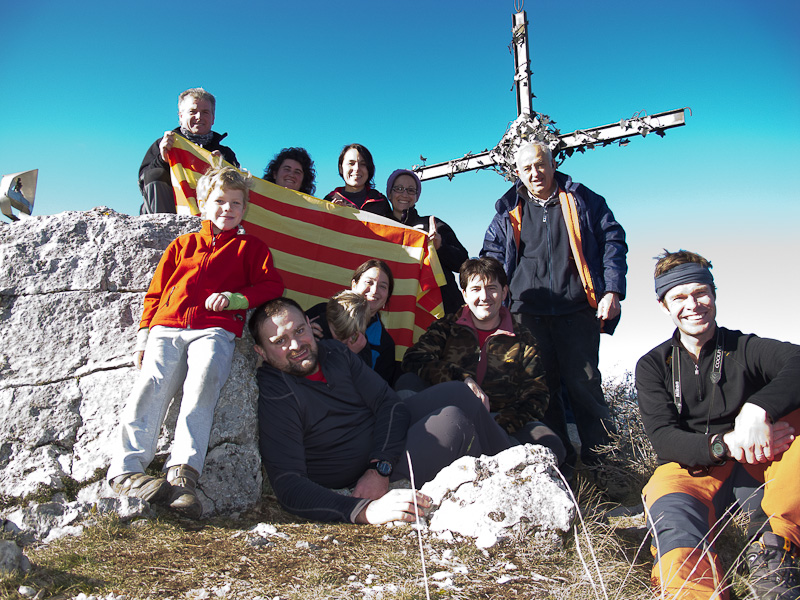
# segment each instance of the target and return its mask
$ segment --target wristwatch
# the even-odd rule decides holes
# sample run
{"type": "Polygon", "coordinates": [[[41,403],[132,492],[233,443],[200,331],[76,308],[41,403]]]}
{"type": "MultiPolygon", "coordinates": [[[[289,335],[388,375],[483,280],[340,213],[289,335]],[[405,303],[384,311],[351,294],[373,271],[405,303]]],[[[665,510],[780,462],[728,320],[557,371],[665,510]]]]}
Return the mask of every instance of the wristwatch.
{"type": "Polygon", "coordinates": [[[716,434],[711,437],[710,444],[710,450],[712,458],[719,463],[724,463],[727,459],[729,450],[727,445],[724,440],[723,435],[725,434],[716,434]]]}
{"type": "Polygon", "coordinates": [[[375,469],[381,476],[385,477],[389,477],[393,472],[393,467],[391,462],[384,460],[380,460],[376,462],[372,462],[368,465],[368,469],[375,469]]]}

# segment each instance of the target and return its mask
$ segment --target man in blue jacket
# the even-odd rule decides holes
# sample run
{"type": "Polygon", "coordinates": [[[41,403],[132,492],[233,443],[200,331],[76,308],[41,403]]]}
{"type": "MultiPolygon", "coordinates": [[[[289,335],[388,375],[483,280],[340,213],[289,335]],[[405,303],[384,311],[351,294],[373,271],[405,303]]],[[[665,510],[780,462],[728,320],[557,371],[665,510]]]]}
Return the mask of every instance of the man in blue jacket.
{"type": "Polygon", "coordinates": [[[612,333],[620,317],[620,301],[625,297],[626,254],[625,231],[615,219],[603,198],[556,169],[550,148],[542,142],[523,143],[516,155],[518,181],[496,204],[497,212],[486,233],[481,255],[495,258],[503,264],[509,279],[510,310],[520,315],[523,323],[536,337],[547,374],[550,402],[543,421],[559,435],[567,449],[567,465],[575,465],[576,455],[567,433],[562,387],[566,389],[581,439],[581,457],[584,465],[596,465],[599,461],[598,447],[607,444],[614,428],[602,389],[598,361],[600,332],[612,333]]]}

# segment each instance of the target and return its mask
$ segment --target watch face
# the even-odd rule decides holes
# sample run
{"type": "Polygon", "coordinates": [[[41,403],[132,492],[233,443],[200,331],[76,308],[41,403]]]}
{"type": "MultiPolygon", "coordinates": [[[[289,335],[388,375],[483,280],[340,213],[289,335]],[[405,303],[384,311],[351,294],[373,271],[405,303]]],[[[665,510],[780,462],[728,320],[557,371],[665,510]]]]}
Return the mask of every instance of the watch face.
{"type": "Polygon", "coordinates": [[[712,453],[715,458],[720,459],[726,455],[727,451],[726,445],[724,443],[720,438],[716,438],[712,444],[711,449],[712,453]]]}
{"type": "Polygon", "coordinates": [[[393,471],[392,464],[388,461],[378,461],[375,466],[376,469],[380,475],[387,477],[391,475],[393,471]]]}

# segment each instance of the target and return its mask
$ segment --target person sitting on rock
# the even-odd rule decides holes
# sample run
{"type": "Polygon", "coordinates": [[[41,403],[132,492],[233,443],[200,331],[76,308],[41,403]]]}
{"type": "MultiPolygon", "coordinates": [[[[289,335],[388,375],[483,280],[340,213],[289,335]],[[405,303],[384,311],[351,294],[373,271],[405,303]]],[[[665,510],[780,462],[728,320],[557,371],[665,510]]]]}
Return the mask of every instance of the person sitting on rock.
{"type": "Polygon", "coordinates": [[[465,384],[457,382],[444,383],[403,401],[376,372],[369,368],[364,361],[336,340],[316,340],[310,323],[298,304],[289,298],[278,298],[256,308],[248,322],[257,352],[265,361],[257,371],[259,442],[262,460],[279,503],[290,513],[314,520],[378,524],[396,520],[413,521],[416,517],[413,493],[420,508],[430,507],[430,499],[410,489],[389,490],[389,480],[410,479],[405,450],[410,453],[416,484],[420,486],[460,456],[493,455],[510,447],[508,438],[465,384]],[[333,491],[355,486],[350,496],[333,491]]]}
{"type": "Polygon", "coordinates": [[[204,464],[215,408],[221,389],[230,373],[235,338],[242,335],[247,309],[282,294],[284,287],[281,276],[274,267],[270,249],[257,237],[246,234],[240,225],[249,200],[249,179],[232,167],[213,167],[198,181],[198,197],[204,218],[200,232],[183,235],[172,242],[163,255],[145,297],[134,361],[141,372],[121,415],[113,456],[107,477],[111,489],[121,495],[137,497],[152,502],[165,503],[184,516],[199,518],[203,509],[194,489],[204,464]],[[143,473],[155,456],[160,429],[170,402],[183,384],[183,395],[170,456],[165,466],[167,476],[154,477],[143,473]]]}
{"type": "Polygon", "coordinates": [[[508,292],[506,275],[502,266],[496,259],[484,257],[465,261],[460,270],[460,284],[466,305],[456,312],[434,322],[415,344],[406,351],[401,366],[406,373],[399,378],[395,387],[403,395],[403,390],[419,391],[433,385],[448,381],[461,381],[465,383],[505,431],[518,443],[529,443],[547,446],[555,453],[559,466],[565,461],[566,449],[557,435],[540,421],[546,410],[549,397],[539,353],[533,336],[503,304],[508,292]]]}
{"type": "Polygon", "coordinates": [[[750,571],[749,585],[756,598],[768,600],[795,600],[800,598],[800,449],[794,434],[800,430],[800,346],[719,327],[716,322],[716,290],[709,260],[695,253],[683,250],[662,253],[655,266],[655,290],[660,309],[669,316],[676,328],[672,337],[643,356],[636,365],[636,388],[642,421],[660,464],[643,490],[655,560],[651,578],[659,598],[727,600],[729,589],[713,532],[727,519],[724,511],[735,504],[749,513],[748,548],[742,553],[750,571]]]}
{"type": "Polygon", "coordinates": [[[214,96],[202,88],[192,88],[184,91],[179,95],[178,104],[179,127],[165,133],[151,145],[144,157],[139,170],[139,187],[143,197],[143,203],[140,208],[140,214],[167,213],[176,213],[176,202],[172,184],[167,154],[174,144],[175,134],[179,134],[201,147],[211,152],[237,167],[239,163],[232,149],[220,143],[228,134],[220,134],[211,130],[215,120],[216,100],[214,96]]]}
{"type": "Polygon", "coordinates": [[[308,153],[304,148],[297,147],[283,148],[270,162],[264,172],[264,179],[280,186],[307,194],[313,195],[316,189],[315,180],[316,174],[313,161],[308,153]]]}
{"type": "MultiPolygon", "coordinates": [[[[378,259],[369,259],[356,268],[351,279],[351,291],[361,295],[368,301],[368,322],[365,334],[366,340],[363,346],[359,343],[360,349],[357,353],[363,358],[365,362],[392,385],[399,374],[399,364],[395,357],[395,342],[380,318],[380,312],[392,296],[394,288],[394,277],[387,263],[378,259]]],[[[329,339],[333,338],[327,325],[321,317],[326,314],[328,303],[322,302],[311,307],[305,313],[312,324],[313,331],[318,339],[329,339]]],[[[354,344],[347,344],[354,351],[354,344]]]]}
{"type": "Polygon", "coordinates": [[[335,204],[346,206],[385,216],[390,214],[391,208],[386,197],[374,187],[375,165],[370,151],[361,144],[354,143],[345,146],[341,151],[338,161],[339,174],[345,182],[344,186],[336,188],[327,194],[324,199],[335,204]]]}
{"type": "Polygon", "coordinates": [[[387,179],[386,193],[392,208],[389,218],[416,229],[427,231],[428,237],[435,249],[444,273],[446,283],[440,288],[443,307],[446,314],[455,313],[463,304],[463,299],[454,277],[453,273],[458,271],[465,260],[469,259],[469,254],[460,242],[452,229],[448,224],[432,215],[419,215],[417,208],[423,184],[415,172],[404,169],[397,169],[387,179]]]}
{"type": "Polygon", "coordinates": [[[349,290],[345,290],[331,297],[327,303],[320,303],[305,313],[312,325],[312,329],[317,339],[334,339],[343,343],[352,351],[362,357],[367,365],[371,367],[370,354],[367,345],[366,331],[370,321],[369,303],[365,296],[349,290]],[[324,306],[324,318],[320,318],[319,309],[324,306]]]}

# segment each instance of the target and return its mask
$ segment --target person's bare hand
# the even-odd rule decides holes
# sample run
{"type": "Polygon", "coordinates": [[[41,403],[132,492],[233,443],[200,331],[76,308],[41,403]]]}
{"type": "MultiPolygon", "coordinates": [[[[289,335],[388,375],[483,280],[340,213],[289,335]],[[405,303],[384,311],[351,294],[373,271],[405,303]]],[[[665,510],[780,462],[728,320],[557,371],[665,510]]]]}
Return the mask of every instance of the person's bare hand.
{"type": "Polygon", "coordinates": [[[366,346],[367,340],[364,334],[359,332],[354,339],[348,339],[345,343],[349,349],[353,352],[357,354],[366,346]]]}
{"type": "MultiPolygon", "coordinates": [[[[735,420],[734,429],[722,436],[729,449],[730,456],[736,461],[751,464],[763,463],[773,459],[766,456],[774,457],[773,438],[773,426],[765,410],[754,404],[745,402],[735,420]]],[[[783,439],[786,435],[783,425],[780,430],[783,439]]]]}
{"type": "Polygon", "coordinates": [[[424,518],[426,509],[430,508],[432,502],[431,498],[415,490],[403,489],[396,489],[390,491],[380,498],[369,503],[359,514],[356,518],[356,523],[381,524],[393,521],[415,522],[417,515],[424,518]],[[415,510],[414,500],[414,495],[416,495],[418,514],[415,510]]]}
{"type": "Polygon", "coordinates": [[[318,340],[323,339],[324,335],[323,329],[320,324],[316,322],[319,317],[315,317],[309,320],[309,325],[314,336],[318,340]]]}
{"type": "Polygon", "coordinates": [[[161,157],[165,162],[168,162],[167,154],[169,150],[173,147],[174,143],[174,132],[170,131],[166,131],[159,144],[159,148],[161,157]]]}
{"type": "Polygon", "coordinates": [[[144,354],[144,350],[139,350],[134,353],[134,364],[138,370],[141,370],[142,366],[143,358],[144,354]]]}
{"type": "Polygon", "coordinates": [[[205,304],[205,308],[210,311],[215,312],[219,312],[225,310],[229,304],[228,298],[222,294],[218,293],[213,293],[206,299],[205,304]]]}
{"type": "Polygon", "coordinates": [[[437,251],[441,248],[442,240],[440,233],[439,235],[436,228],[435,218],[432,214],[429,218],[429,229],[428,236],[429,240],[433,243],[434,247],[437,251]]]}
{"type": "Polygon", "coordinates": [[[602,298],[598,304],[596,315],[598,319],[606,321],[613,319],[620,314],[621,308],[618,294],[614,292],[607,292],[602,298]]]}
{"type": "Polygon", "coordinates": [[[359,479],[353,491],[353,497],[364,498],[374,500],[379,499],[387,493],[389,485],[389,478],[381,475],[374,469],[368,469],[359,479]]]}
{"type": "Polygon", "coordinates": [[[772,443],[767,447],[768,456],[768,460],[773,460],[779,456],[784,452],[788,450],[795,438],[795,430],[787,421],[778,421],[773,424],[772,433],[772,443]]]}
{"type": "Polygon", "coordinates": [[[489,412],[491,412],[490,406],[490,402],[489,398],[486,394],[482,389],[472,377],[469,377],[464,380],[464,382],[476,396],[480,399],[482,403],[489,412]]]}

